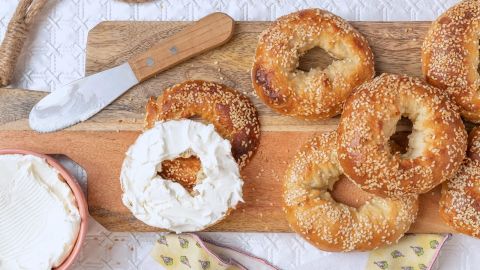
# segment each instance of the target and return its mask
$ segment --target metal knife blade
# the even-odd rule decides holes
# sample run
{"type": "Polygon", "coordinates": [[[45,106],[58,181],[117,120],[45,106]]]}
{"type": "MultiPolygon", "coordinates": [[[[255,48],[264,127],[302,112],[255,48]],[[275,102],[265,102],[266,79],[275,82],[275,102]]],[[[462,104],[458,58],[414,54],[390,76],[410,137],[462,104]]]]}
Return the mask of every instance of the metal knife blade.
{"type": "Polygon", "coordinates": [[[87,119],[97,113],[116,99],[133,86],[139,83],[128,62],[115,67],[72,82],[49,94],[34,106],[29,116],[29,123],[31,128],[40,132],[50,132],[65,128],[87,119]]]}

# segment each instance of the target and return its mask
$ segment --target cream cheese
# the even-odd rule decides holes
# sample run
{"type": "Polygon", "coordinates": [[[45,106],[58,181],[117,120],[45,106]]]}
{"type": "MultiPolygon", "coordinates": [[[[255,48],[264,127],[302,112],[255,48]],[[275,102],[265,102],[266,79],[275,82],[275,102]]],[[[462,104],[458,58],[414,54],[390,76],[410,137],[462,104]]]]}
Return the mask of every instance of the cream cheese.
{"type": "Polygon", "coordinates": [[[123,191],[122,201],[138,219],[149,225],[174,231],[178,233],[188,231],[196,231],[201,230],[221,220],[227,213],[230,208],[234,208],[242,199],[242,191],[243,181],[240,177],[239,168],[232,156],[230,142],[222,138],[214,129],[213,125],[208,125],[189,120],[158,122],[155,127],[144,132],[128,150],[123,165],[120,179],[123,191]],[[187,152],[192,152],[200,159],[204,178],[196,184],[191,195],[181,184],[174,181],[162,178],[158,173],[164,160],[172,160],[187,152]]]}
{"type": "Polygon", "coordinates": [[[60,265],[70,253],[75,243],[79,232],[81,219],[74,195],[68,185],[59,177],[59,173],[44,160],[38,157],[27,155],[0,155],[0,269],[51,269],[60,265]]]}

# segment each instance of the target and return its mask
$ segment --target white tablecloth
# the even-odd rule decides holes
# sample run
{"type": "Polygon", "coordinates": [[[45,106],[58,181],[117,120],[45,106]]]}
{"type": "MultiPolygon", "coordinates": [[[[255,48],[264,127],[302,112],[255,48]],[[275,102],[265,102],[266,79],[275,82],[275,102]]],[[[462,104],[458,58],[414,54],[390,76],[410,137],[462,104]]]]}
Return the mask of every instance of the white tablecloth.
{"type": "MultiPolygon", "coordinates": [[[[281,15],[300,9],[310,7],[320,7],[331,11],[349,20],[432,20],[447,8],[458,1],[452,0],[305,0],[298,1],[274,0],[159,0],[152,3],[139,5],[127,4],[113,0],[50,0],[50,4],[44,9],[25,47],[23,55],[18,64],[15,87],[49,91],[54,91],[58,86],[84,76],[85,50],[88,31],[102,20],[195,20],[214,11],[224,11],[237,20],[272,20],[281,15]]],[[[293,234],[263,233],[201,233],[202,237],[208,238],[225,245],[233,246],[264,258],[283,269],[362,269],[366,261],[367,253],[336,254],[319,251],[293,234]]],[[[106,230],[92,219],[86,243],[76,263],[76,269],[154,269],[148,253],[156,237],[155,233],[113,233],[106,230]]],[[[475,254],[480,248],[480,240],[460,235],[454,235],[443,250],[439,260],[439,269],[479,269],[480,257],[475,254]]],[[[0,0],[0,38],[3,38],[6,27],[18,0],[0,0]]]]}

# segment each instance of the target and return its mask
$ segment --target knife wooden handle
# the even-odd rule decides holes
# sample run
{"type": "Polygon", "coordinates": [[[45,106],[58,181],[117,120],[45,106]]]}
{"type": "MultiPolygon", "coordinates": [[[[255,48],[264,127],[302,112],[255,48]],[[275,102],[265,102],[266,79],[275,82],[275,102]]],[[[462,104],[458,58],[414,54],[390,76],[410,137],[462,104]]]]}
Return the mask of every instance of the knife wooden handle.
{"type": "Polygon", "coordinates": [[[135,75],[140,82],[149,78],[160,72],[165,70],[179,63],[206,51],[219,46],[229,41],[233,34],[234,20],[226,14],[218,12],[209,15],[190,25],[183,29],[178,33],[165,39],[145,52],[139,55],[134,57],[128,61],[135,75]]]}

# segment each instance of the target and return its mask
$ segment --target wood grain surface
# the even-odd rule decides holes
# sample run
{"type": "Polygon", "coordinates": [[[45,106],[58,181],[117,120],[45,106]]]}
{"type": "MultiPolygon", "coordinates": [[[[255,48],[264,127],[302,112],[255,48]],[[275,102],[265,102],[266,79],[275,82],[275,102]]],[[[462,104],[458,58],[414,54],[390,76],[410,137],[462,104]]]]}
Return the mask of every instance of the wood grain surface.
{"type": "MultiPolygon", "coordinates": [[[[263,132],[259,151],[252,161],[242,172],[245,182],[245,203],[241,204],[227,219],[207,230],[214,231],[249,231],[286,232],[290,230],[284,218],[281,204],[281,182],[286,165],[301,145],[314,134],[334,130],[338,122],[338,117],[326,121],[306,122],[274,113],[256,98],[251,87],[249,72],[252,62],[257,39],[260,32],[268,26],[269,22],[241,22],[236,24],[235,33],[231,41],[218,49],[203,54],[172,68],[133,88],[104,110],[91,119],[61,132],[49,134],[37,134],[28,129],[28,113],[33,105],[45,94],[15,89],[0,89],[0,148],[15,147],[28,149],[46,153],[60,153],[69,156],[86,169],[88,176],[88,197],[90,214],[107,228],[113,231],[159,231],[136,220],[122,204],[119,174],[125,151],[143,129],[144,106],[149,96],[157,96],[167,87],[187,79],[202,79],[221,82],[246,94],[252,99],[259,110],[263,132]]],[[[157,42],[179,31],[189,23],[183,22],[104,22],[91,30],[88,38],[86,72],[90,74],[121,63],[144,51],[157,42]]],[[[429,26],[429,22],[352,22],[367,38],[374,51],[377,72],[403,73],[414,76],[420,76],[420,48],[423,36],[429,26]]],[[[439,191],[435,191],[421,196],[420,215],[410,232],[452,232],[438,217],[438,207],[439,191]]],[[[340,180],[334,191],[334,198],[355,206],[362,203],[363,193],[345,180],[340,180]]],[[[301,69],[307,69],[311,66],[320,66],[328,64],[329,58],[320,50],[314,50],[301,61],[301,69]]],[[[398,128],[401,132],[409,129],[403,121],[398,128]]]]}

